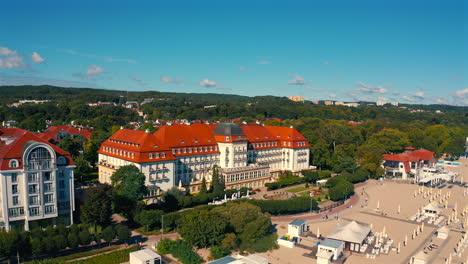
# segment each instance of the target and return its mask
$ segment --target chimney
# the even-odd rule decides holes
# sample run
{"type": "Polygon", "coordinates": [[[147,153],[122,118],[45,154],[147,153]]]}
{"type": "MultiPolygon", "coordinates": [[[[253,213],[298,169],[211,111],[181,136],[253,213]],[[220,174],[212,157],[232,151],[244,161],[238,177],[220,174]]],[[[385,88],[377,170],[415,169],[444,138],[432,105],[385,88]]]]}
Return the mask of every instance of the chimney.
{"type": "Polygon", "coordinates": [[[124,126],[120,126],[120,129],[124,129],[124,126]]]}
{"type": "Polygon", "coordinates": [[[147,129],[146,128],[145,133],[149,133],[148,134],[151,132],[149,131],[151,130],[147,129]]]}

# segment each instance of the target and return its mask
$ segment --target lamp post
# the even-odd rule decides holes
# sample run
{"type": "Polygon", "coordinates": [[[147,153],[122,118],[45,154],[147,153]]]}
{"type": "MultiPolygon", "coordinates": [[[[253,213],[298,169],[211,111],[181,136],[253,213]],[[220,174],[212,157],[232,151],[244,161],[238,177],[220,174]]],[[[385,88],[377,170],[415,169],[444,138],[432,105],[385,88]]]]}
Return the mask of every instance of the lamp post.
{"type": "Polygon", "coordinates": [[[162,215],[161,218],[162,227],[161,230],[161,240],[162,240],[164,232],[164,215],[162,215]]]}

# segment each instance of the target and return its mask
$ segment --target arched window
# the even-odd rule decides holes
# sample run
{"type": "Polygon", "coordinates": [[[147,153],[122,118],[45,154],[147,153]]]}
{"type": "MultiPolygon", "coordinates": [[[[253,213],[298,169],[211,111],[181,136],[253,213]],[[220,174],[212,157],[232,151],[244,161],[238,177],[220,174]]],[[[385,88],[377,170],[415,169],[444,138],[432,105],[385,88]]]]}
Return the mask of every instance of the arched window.
{"type": "Polygon", "coordinates": [[[53,164],[52,159],[51,153],[45,148],[43,147],[37,147],[30,152],[26,160],[28,165],[28,168],[32,170],[42,169],[46,169],[51,168],[53,164]]]}
{"type": "Polygon", "coordinates": [[[9,167],[12,168],[18,168],[19,164],[19,163],[16,159],[12,159],[11,161],[10,159],[9,167]]]}

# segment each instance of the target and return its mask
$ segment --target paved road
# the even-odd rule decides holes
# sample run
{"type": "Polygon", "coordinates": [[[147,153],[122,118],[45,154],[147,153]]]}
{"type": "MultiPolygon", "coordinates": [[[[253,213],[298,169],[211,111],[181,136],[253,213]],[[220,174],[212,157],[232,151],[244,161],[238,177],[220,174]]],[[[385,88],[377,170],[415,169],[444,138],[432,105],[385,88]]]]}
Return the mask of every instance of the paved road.
{"type": "Polygon", "coordinates": [[[362,182],[364,183],[355,184],[355,194],[349,199],[344,204],[334,208],[330,211],[326,211],[318,214],[303,213],[294,215],[276,216],[272,216],[272,222],[289,222],[299,218],[306,220],[322,220],[323,215],[329,215],[329,219],[332,220],[334,214],[341,212],[349,208],[357,205],[360,199],[360,194],[362,190],[367,183],[368,182],[362,182]]]}

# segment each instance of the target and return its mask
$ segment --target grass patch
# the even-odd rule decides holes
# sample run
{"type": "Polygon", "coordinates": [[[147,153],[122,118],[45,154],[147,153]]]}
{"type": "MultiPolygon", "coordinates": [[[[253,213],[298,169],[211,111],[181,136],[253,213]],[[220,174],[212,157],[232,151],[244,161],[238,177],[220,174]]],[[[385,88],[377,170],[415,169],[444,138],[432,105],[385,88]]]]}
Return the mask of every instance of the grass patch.
{"type": "Polygon", "coordinates": [[[61,263],[72,260],[95,255],[107,252],[118,249],[121,246],[117,245],[112,246],[98,249],[90,250],[59,257],[49,259],[45,259],[41,261],[38,261],[26,262],[26,264],[40,263],[44,262],[45,263],[61,263]]]}
{"type": "Polygon", "coordinates": [[[101,255],[87,259],[83,260],[79,260],[70,262],[68,263],[79,264],[113,264],[117,263],[128,262],[129,260],[129,253],[139,250],[139,246],[134,246],[129,248],[112,252],[110,253],[101,255]]]}
{"type": "Polygon", "coordinates": [[[296,187],[298,188],[294,188],[287,190],[287,192],[296,193],[304,191],[309,189],[310,188],[302,187],[296,187]]]}

